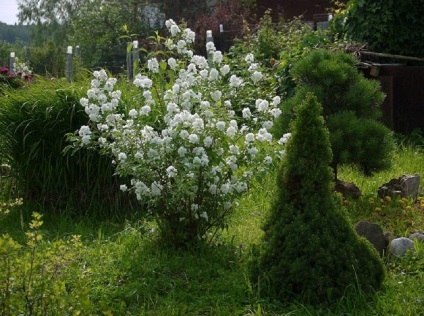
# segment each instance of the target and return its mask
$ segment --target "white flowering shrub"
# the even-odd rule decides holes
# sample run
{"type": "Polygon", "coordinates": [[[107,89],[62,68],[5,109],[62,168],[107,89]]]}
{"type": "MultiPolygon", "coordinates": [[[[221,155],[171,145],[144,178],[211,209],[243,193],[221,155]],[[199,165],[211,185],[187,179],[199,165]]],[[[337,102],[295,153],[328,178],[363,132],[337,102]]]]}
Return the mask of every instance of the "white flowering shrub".
{"type": "Polygon", "coordinates": [[[133,83],[140,91],[129,108],[122,110],[121,91],[115,89],[116,79],[110,78],[104,70],[96,71],[86,98],[80,99],[91,122],[79,129],[77,140],[80,145],[85,146],[94,144],[113,154],[118,174],[132,178],[130,183],[121,185],[121,189],[135,194],[137,199],[147,204],[150,212],[156,219],[161,237],[166,241],[178,246],[185,245],[214,236],[217,229],[225,227],[227,216],[233,209],[235,199],[248,190],[249,182],[255,174],[267,170],[271,163],[283,153],[283,147],[288,135],[276,142],[269,131],[274,121],[281,113],[278,107],[281,98],[258,99],[251,107],[244,108],[241,116],[236,116],[232,107],[233,100],[244,96],[239,93],[244,80],[261,81],[261,73],[253,71],[250,78],[239,78],[231,73],[230,67],[224,63],[222,52],[216,51],[212,43],[208,43],[209,61],[204,57],[194,55],[190,48],[196,35],[189,29],[182,29],[170,19],[165,23],[171,36],[164,41],[167,48],[166,57],[148,59],[146,71],[137,75],[133,83]]]}

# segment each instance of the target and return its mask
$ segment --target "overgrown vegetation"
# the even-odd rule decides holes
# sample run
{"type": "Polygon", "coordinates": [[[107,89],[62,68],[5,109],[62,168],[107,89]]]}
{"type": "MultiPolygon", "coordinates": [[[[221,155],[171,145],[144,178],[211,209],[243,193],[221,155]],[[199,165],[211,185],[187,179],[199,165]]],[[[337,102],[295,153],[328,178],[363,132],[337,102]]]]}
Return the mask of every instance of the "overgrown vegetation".
{"type": "MultiPolygon", "coordinates": [[[[352,236],[352,227],[357,221],[367,219],[377,223],[396,237],[406,236],[414,232],[424,232],[424,192],[421,186],[418,199],[376,199],[376,192],[379,185],[406,172],[424,174],[422,136],[418,131],[412,138],[402,139],[390,161],[391,167],[364,177],[361,167],[354,164],[341,165],[338,169],[339,178],[356,183],[364,195],[356,201],[331,196],[328,171],[329,147],[320,147],[322,129],[301,128],[301,143],[308,146],[300,151],[300,159],[291,158],[291,170],[298,170],[305,179],[322,180],[324,185],[318,186],[312,180],[298,189],[306,192],[303,196],[291,191],[282,191],[275,185],[277,176],[282,178],[278,164],[263,177],[255,177],[248,190],[234,201],[231,215],[226,218],[225,227],[208,246],[200,243],[190,250],[165,247],[157,224],[146,217],[142,205],[130,214],[125,213],[129,200],[121,197],[109,158],[90,151],[80,151],[73,156],[69,150],[64,156],[65,135],[87,122],[87,114],[93,115],[93,105],[86,114],[78,102],[88,88],[89,79],[70,85],[60,80],[50,81],[39,78],[34,84],[7,91],[0,101],[0,160],[2,164],[0,173],[0,314],[62,315],[67,314],[96,315],[146,314],[151,315],[346,315],[415,315],[421,313],[424,289],[424,245],[419,243],[402,258],[384,258],[386,277],[381,291],[373,294],[357,285],[380,286],[381,266],[374,258],[362,264],[349,260],[349,249],[358,246],[368,255],[369,248],[352,236]],[[250,278],[250,263],[256,260],[256,249],[264,246],[262,228],[266,218],[267,227],[277,224],[290,214],[285,212],[281,217],[271,213],[277,195],[290,196],[314,210],[326,207],[334,216],[321,227],[325,217],[315,216],[316,227],[295,231],[293,239],[299,240],[293,249],[317,243],[328,236],[336,218],[349,219],[334,229],[338,237],[322,244],[333,247],[327,256],[320,257],[318,267],[330,277],[323,279],[307,261],[297,263],[295,257],[287,266],[311,268],[302,271],[312,282],[305,282],[295,274],[288,273],[283,288],[262,287],[282,281],[277,272],[269,273],[274,278],[250,278]],[[300,301],[275,297],[280,290],[287,290],[300,301]],[[314,147],[328,154],[312,159],[306,155],[314,147]],[[346,271],[341,285],[333,282],[341,276],[335,271],[346,271]],[[358,274],[358,282],[354,278],[349,263],[353,263],[358,274]],[[24,205],[14,198],[25,196],[24,205]],[[302,168],[302,161],[308,161],[308,168],[302,168]],[[334,289],[326,292],[320,284],[334,289]],[[375,269],[370,271],[368,265],[374,265],[375,269]],[[50,205],[58,212],[51,212],[50,205]],[[334,269],[327,267],[329,261],[334,269]]],[[[291,96],[295,90],[291,69],[296,62],[317,47],[327,46],[331,38],[325,33],[315,32],[296,20],[279,28],[265,19],[256,36],[249,37],[232,51],[229,60],[218,53],[211,55],[212,63],[227,62],[236,72],[231,103],[239,109],[228,114],[228,100],[213,101],[214,110],[231,115],[235,121],[228,128],[250,118],[249,103],[262,94],[268,99],[279,81],[282,100],[291,96]],[[251,75],[256,84],[241,85],[251,75]],[[248,72],[241,69],[249,64],[248,72]]],[[[126,83],[118,83],[122,94],[118,114],[126,119],[128,132],[137,92],[126,83]]],[[[197,94],[178,95],[182,88],[167,83],[163,78],[173,79],[169,70],[157,83],[176,95],[176,104],[182,99],[197,100],[197,94]]],[[[168,67],[165,58],[157,56],[156,64],[152,58],[147,68],[159,77],[168,67]]],[[[305,249],[313,249],[313,255],[323,254],[325,247],[305,249]]],[[[270,104],[259,102],[255,106],[262,110],[267,109],[270,104]]],[[[139,76],[138,85],[148,85],[147,78],[139,76]]],[[[317,121],[311,115],[316,112],[303,111],[310,121],[317,121]]],[[[360,88],[352,93],[365,102],[360,88]]],[[[196,56],[198,65],[209,65],[206,61],[196,56]]],[[[175,61],[168,61],[169,67],[182,67],[175,61]]],[[[291,209],[291,203],[281,203],[281,209],[291,209]]],[[[158,130],[158,121],[154,115],[151,124],[158,130]]],[[[171,168],[162,178],[167,180],[173,173],[171,168]]],[[[144,101],[153,99],[143,91],[144,101]]],[[[266,229],[265,241],[271,234],[271,229],[266,229]]],[[[219,70],[224,77],[227,73],[226,67],[219,70]]],[[[209,82],[203,95],[214,85],[209,82]]],[[[284,225],[280,232],[288,230],[291,225],[284,225]]],[[[185,37],[192,38],[191,33],[184,30],[185,37]]],[[[216,72],[206,80],[214,81],[216,72]]],[[[351,117],[338,122],[351,122],[351,117]]],[[[232,147],[234,155],[238,148],[232,147]]]]}

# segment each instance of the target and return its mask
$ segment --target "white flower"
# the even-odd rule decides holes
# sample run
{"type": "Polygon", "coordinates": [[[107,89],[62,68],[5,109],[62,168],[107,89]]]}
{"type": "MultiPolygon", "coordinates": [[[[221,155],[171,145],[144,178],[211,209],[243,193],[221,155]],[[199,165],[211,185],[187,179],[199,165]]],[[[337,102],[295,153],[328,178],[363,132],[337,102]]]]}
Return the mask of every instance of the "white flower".
{"type": "Polygon", "coordinates": [[[269,165],[270,164],[272,163],[272,158],[270,156],[266,156],[264,159],[264,163],[269,165]]]}
{"type": "Polygon", "coordinates": [[[254,156],[258,153],[258,149],[256,147],[252,147],[248,149],[248,153],[253,156],[254,156]]]}
{"type": "Polygon", "coordinates": [[[187,28],[184,30],[185,38],[186,42],[189,43],[193,43],[195,40],[195,32],[191,31],[191,29],[187,28]]]}
{"type": "Polygon", "coordinates": [[[229,150],[231,154],[235,155],[239,155],[240,153],[239,147],[235,145],[230,145],[229,150]]]}
{"type": "Polygon", "coordinates": [[[124,192],[127,191],[128,188],[127,185],[123,184],[124,185],[120,185],[120,190],[124,192]]]}
{"type": "Polygon", "coordinates": [[[177,169],[175,167],[171,166],[170,166],[166,169],[167,175],[168,177],[172,178],[176,176],[177,174],[177,169]]]}
{"type": "Polygon", "coordinates": [[[220,100],[222,96],[222,95],[221,91],[217,90],[214,90],[216,91],[210,93],[211,98],[216,102],[220,100]]]}
{"type": "Polygon", "coordinates": [[[233,87],[237,88],[238,87],[243,83],[243,79],[239,78],[235,75],[232,75],[229,80],[230,82],[230,86],[233,87]]]}
{"type": "Polygon", "coordinates": [[[150,80],[147,76],[143,76],[139,74],[137,75],[136,75],[135,79],[133,82],[134,85],[138,87],[149,89],[152,87],[152,80],[150,80]]]}
{"type": "Polygon", "coordinates": [[[224,131],[226,125],[225,122],[221,121],[218,121],[215,126],[216,126],[216,128],[220,131],[224,131]]]}
{"type": "Polygon", "coordinates": [[[254,60],[254,55],[251,53],[247,54],[245,57],[245,61],[249,63],[252,63],[254,60]]]}
{"type": "Polygon", "coordinates": [[[136,118],[137,116],[137,111],[135,109],[131,109],[129,112],[129,116],[133,118],[136,118]]]}
{"type": "Polygon", "coordinates": [[[249,143],[254,142],[255,138],[254,134],[252,133],[248,133],[247,135],[246,133],[245,139],[246,143],[249,143]]]}
{"type": "Polygon", "coordinates": [[[179,134],[180,138],[185,139],[187,139],[189,136],[189,134],[187,130],[181,130],[179,134]]]}
{"type": "Polygon", "coordinates": [[[273,124],[273,122],[271,121],[266,121],[262,123],[262,127],[268,130],[272,128],[273,124]]]}
{"type": "Polygon", "coordinates": [[[121,161],[125,161],[127,159],[127,155],[124,153],[122,152],[118,154],[118,160],[121,161]]]}
{"type": "Polygon", "coordinates": [[[209,73],[209,81],[214,81],[218,80],[219,76],[219,72],[214,68],[212,68],[209,73]]]}
{"type": "Polygon", "coordinates": [[[282,138],[279,139],[278,144],[282,145],[286,144],[288,140],[291,136],[291,133],[288,133],[284,134],[282,138]]]}
{"type": "Polygon", "coordinates": [[[140,110],[140,114],[141,116],[145,116],[149,115],[150,111],[151,111],[151,107],[147,105],[143,106],[140,110]]]}
{"type": "Polygon", "coordinates": [[[214,43],[215,42],[209,42],[206,44],[206,48],[207,52],[212,52],[216,50],[214,43]]]}
{"type": "Polygon", "coordinates": [[[159,64],[157,59],[156,58],[152,58],[148,60],[148,64],[147,65],[148,69],[152,72],[157,73],[159,72],[159,64]]]}
{"type": "Polygon", "coordinates": [[[226,131],[226,135],[230,137],[230,138],[234,138],[235,135],[237,131],[235,127],[233,126],[229,126],[226,131]]]}
{"type": "Polygon", "coordinates": [[[195,144],[196,144],[199,142],[199,138],[198,135],[194,134],[190,134],[188,138],[189,142],[195,144]]]}
{"type": "Polygon", "coordinates": [[[171,58],[168,59],[168,64],[172,70],[175,70],[176,69],[178,65],[175,59],[171,57],[171,58]]]}
{"type": "Polygon", "coordinates": [[[179,27],[177,25],[173,24],[172,26],[171,24],[170,31],[172,36],[176,36],[180,31],[179,27]]]}
{"type": "Polygon", "coordinates": [[[251,112],[249,108],[245,108],[242,110],[242,114],[243,118],[246,118],[247,119],[251,117],[251,112]]]}
{"type": "Polygon", "coordinates": [[[269,113],[275,118],[278,118],[282,113],[282,111],[278,108],[274,108],[270,110],[269,109],[269,113]]]}
{"type": "Polygon", "coordinates": [[[281,98],[279,96],[275,96],[273,99],[272,105],[274,106],[278,106],[281,102],[281,98]]]}
{"type": "Polygon", "coordinates": [[[254,71],[252,75],[251,74],[251,79],[253,82],[255,84],[262,79],[263,76],[261,72],[257,71],[254,71]]]}
{"type": "Polygon", "coordinates": [[[220,63],[222,62],[223,58],[223,56],[221,52],[219,51],[215,51],[213,54],[213,62],[220,63]]]}
{"type": "Polygon", "coordinates": [[[179,146],[178,152],[177,150],[179,156],[182,157],[184,157],[187,152],[187,149],[186,148],[181,146],[180,148],[179,146]]]}
{"type": "Polygon", "coordinates": [[[269,106],[269,102],[265,100],[259,99],[257,99],[256,102],[256,109],[260,112],[264,112],[268,110],[269,106]]]}
{"type": "Polygon", "coordinates": [[[227,65],[222,66],[220,69],[220,71],[222,75],[223,76],[227,75],[230,71],[230,66],[226,64],[227,65]]]}
{"type": "Polygon", "coordinates": [[[206,148],[208,148],[212,145],[213,141],[213,138],[209,136],[208,136],[204,139],[203,143],[206,148]]]}

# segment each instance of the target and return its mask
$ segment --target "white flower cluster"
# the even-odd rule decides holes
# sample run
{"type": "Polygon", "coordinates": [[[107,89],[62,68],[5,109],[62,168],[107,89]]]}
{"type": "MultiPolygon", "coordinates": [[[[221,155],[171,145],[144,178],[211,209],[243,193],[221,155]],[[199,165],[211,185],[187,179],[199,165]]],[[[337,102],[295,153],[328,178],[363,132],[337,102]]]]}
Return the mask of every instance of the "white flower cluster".
{"type": "Polygon", "coordinates": [[[19,62],[19,60],[17,56],[13,65],[13,71],[15,74],[19,74],[21,77],[30,76],[31,76],[32,72],[32,71],[29,66],[25,63],[23,63],[19,62]]]}
{"type": "MultiPolygon", "coordinates": [[[[122,92],[113,89],[117,79],[109,78],[104,70],[95,73],[86,97],[81,102],[92,123],[91,127],[83,126],[78,130],[82,145],[94,140],[114,155],[118,172],[131,176],[131,187],[121,186],[122,191],[132,190],[139,200],[147,201],[156,210],[170,201],[177,203],[166,209],[180,209],[187,205],[186,209],[181,213],[180,220],[195,219],[207,221],[217,217],[215,210],[225,211],[231,208],[233,199],[248,190],[248,183],[255,172],[265,170],[280,153],[287,138],[274,143],[270,131],[274,121],[281,113],[278,107],[281,98],[259,99],[250,107],[243,108],[242,117],[236,117],[232,105],[233,98],[241,98],[236,92],[245,80],[260,81],[263,75],[255,69],[251,73],[251,78],[239,78],[231,73],[231,69],[224,61],[223,54],[210,45],[213,55],[211,65],[205,57],[194,55],[188,48],[196,36],[188,28],[182,31],[171,19],[165,23],[172,37],[166,41],[174,56],[166,60],[169,71],[174,71],[175,76],[168,89],[159,92],[155,79],[161,70],[157,58],[150,58],[147,63],[148,74],[137,75],[133,83],[140,90],[138,102],[125,115],[117,112],[122,92]]],[[[252,65],[254,55],[245,57],[252,65]]]]}

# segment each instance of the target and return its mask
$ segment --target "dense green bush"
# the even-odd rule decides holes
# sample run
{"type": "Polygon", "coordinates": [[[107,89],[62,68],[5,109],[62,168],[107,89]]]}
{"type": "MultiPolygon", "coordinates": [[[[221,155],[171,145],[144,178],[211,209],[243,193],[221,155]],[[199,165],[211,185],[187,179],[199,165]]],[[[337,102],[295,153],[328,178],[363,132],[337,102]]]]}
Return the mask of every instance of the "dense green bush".
{"type": "Polygon", "coordinates": [[[394,146],[391,131],[377,121],[381,118],[380,106],[384,97],[378,82],[364,78],[356,69],[356,59],[352,56],[342,52],[333,52],[326,50],[315,50],[297,62],[291,71],[291,76],[296,79],[297,86],[295,95],[282,105],[283,114],[280,125],[282,131],[287,131],[290,122],[294,116],[294,108],[303,101],[308,93],[313,93],[323,107],[323,114],[330,132],[330,140],[333,153],[333,159],[331,164],[337,178],[337,165],[350,163],[357,164],[364,172],[369,173],[389,167],[394,146]]]}
{"type": "Polygon", "coordinates": [[[271,214],[265,225],[265,242],[256,267],[253,273],[253,281],[262,278],[262,285],[270,295],[282,301],[299,298],[311,303],[317,303],[342,298],[347,286],[354,285],[366,292],[379,289],[384,279],[384,268],[376,252],[368,242],[358,237],[348,221],[340,211],[333,196],[332,175],[329,166],[332,156],[329,140],[329,133],[324,124],[321,107],[313,95],[308,94],[297,110],[297,117],[293,125],[291,138],[288,143],[287,152],[277,182],[278,194],[271,208],[271,214]]]}
{"type": "Polygon", "coordinates": [[[113,176],[114,170],[110,158],[89,150],[81,150],[73,155],[70,151],[64,154],[64,150],[67,145],[66,134],[74,132],[80,126],[86,123],[88,118],[82,107],[79,103],[79,99],[85,94],[85,84],[71,85],[61,80],[50,81],[37,77],[36,82],[24,89],[8,90],[0,99],[0,141],[1,147],[0,160],[11,165],[17,178],[20,194],[26,201],[34,201],[39,203],[44,207],[52,207],[58,210],[69,209],[77,209],[85,213],[89,207],[97,207],[98,211],[106,212],[120,209],[128,200],[119,193],[119,181],[113,176]]]}
{"type": "Polygon", "coordinates": [[[350,0],[347,4],[347,10],[343,13],[346,18],[345,29],[347,36],[356,41],[367,42],[370,49],[380,52],[413,56],[420,57],[424,56],[424,44],[422,32],[424,25],[424,0],[405,0],[401,1],[387,0],[350,0]]]}

